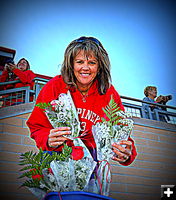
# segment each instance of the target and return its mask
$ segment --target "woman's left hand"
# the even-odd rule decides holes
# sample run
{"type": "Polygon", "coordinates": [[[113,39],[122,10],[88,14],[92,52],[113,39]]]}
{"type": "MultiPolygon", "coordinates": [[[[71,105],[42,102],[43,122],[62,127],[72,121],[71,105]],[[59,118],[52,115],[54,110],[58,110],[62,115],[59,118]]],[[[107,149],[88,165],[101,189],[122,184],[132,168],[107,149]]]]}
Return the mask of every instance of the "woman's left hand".
{"type": "Polygon", "coordinates": [[[115,143],[112,145],[113,149],[112,147],[114,154],[115,152],[115,156],[113,156],[112,160],[117,161],[121,163],[123,163],[127,161],[131,155],[132,153],[132,142],[130,141],[123,140],[121,141],[117,144],[118,143],[115,143]],[[124,147],[120,145],[125,145],[125,147],[124,147]]]}

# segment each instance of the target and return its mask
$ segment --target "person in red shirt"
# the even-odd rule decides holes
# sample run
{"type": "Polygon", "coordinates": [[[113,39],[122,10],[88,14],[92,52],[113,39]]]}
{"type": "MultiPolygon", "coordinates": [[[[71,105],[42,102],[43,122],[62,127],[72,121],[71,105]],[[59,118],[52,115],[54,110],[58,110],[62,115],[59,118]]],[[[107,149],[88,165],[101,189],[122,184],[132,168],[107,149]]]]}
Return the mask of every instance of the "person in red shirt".
{"type": "MultiPolygon", "coordinates": [[[[87,132],[80,137],[91,152],[95,152],[96,146],[92,132],[92,126],[101,121],[101,118],[105,116],[102,108],[108,104],[112,95],[115,101],[122,110],[124,110],[120,97],[118,93],[110,82],[111,81],[110,68],[110,61],[107,53],[100,41],[93,37],[80,37],[69,44],[65,51],[63,65],[62,63],[61,75],[59,75],[50,80],[42,89],[37,99],[36,104],[41,103],[47,103],[59,98],[58,97],[61,93],[65,93],[69,90],[76,108],[81,126],[81,133],[87,132]]],[[[31,133],[31,137],[35,140],[37,147],[47,151],[61,151],[62,147],[65,142],[70,146],[73,145],[72,141],[63,136],[71,133],[71,132],[69,127],[63,127],[53,128],[46,115],[41,108],[35,106],[27,122],[29,128],[31,133]]],[[[115,155],[112,159],[124,165],[128,165],[133,162],[137,154],[134,142],[130,136],[127,141],[123,140],[120,144],[114,143],[112,146],[115,155]]]]}
{"type": "Polygon", "coordinates": [[[5,65],[4,69],[0,78],[0,82],[4,82],[16,80],[20,80],[21,81],[20,83],[10,84],[4,86],[3,89],[8,89],[22,87],[26,86],[30,86],[31,89],[33,89],[34,83],[34,81],[33,81],[36,76],[35,75],[30,69],[30,65],[28,61],[24,58],[21,58],[16,65],[12,63],[5,64],[5,65]]]}
{"type": "MultiPolygon", "coordinates": [[[[1,76],[0,77],[0,82],[8,82],[10,81],[19,80],[20,82],[12,84],[7,84],[5,85],[0,87],[0,90],[4,90],[22,87],[29,86],[30,86],[30,89],[33,89],[34,85],[34,79],[36,76],[30,68],[30,64],[29,63],[25,58],[21,58],[16,65],[13,63],[11,63],[5,64],[5,66],[1,76]]],[[[9,96],[10,100],[5,100],[1,106],[2,107],[20,104],[21,103],[24,101],[22,97],[20,97],[16,98],[17,94],[13,93],[9,93],[9,95],[7,95],[2,96],[2,97],[7,99],[8,97],[9,96]],[[11,96],[11,94],[16,95],[13,99],[11,96]]],[[[30,95],[30,101],[34,100],[33,99],[33,95],[30,95]]]]}

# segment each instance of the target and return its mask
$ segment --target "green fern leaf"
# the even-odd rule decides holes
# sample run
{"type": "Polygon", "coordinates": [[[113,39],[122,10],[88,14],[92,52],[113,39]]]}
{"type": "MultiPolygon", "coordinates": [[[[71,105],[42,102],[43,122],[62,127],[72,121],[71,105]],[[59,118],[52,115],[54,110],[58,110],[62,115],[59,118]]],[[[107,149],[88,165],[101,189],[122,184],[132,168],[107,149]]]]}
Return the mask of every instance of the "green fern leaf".
{"type": "Polygon", "coordinates": [[[52,107],[50,103],[43,102],[45,103],[39,102],[41,103],[36,104],[36,106],[42,109],[50,109],[51,111],[52,107]]]}
{"type": "MultiPolygon", "coordinates": [[[[109,119],[108,124],[110,127],[112,131],[112,126],[116,124],[118,124],[119,119],[120,119],[117,114],[117,112],[121,110],[120,108],[114,100],[112,95],[108,105],[104,108],[103,109],[104,113],[105,113],[107,118],[109,119]]],[[[103,123],[104,122],[106,121],[105,118],[102,118],[103,123]]]]}
{"type": "Polygon", "coordinates": [[[21,178],[26,177],[31,178],[32,174],[33,176],[32,171],[28,171],[24,173],[17,178],[21,178]]]}
{"type": "Polygon", "coordinates": [[[106,119],[102,117],[102,122],[106,122],[106,119]]]}
{"type": "Polygon", "coordinates": [[[32,165],[28,165],[26,166],[21,169],[20,170],[20,171],[24,171],[27,170],[32,169],[32,165]]]}

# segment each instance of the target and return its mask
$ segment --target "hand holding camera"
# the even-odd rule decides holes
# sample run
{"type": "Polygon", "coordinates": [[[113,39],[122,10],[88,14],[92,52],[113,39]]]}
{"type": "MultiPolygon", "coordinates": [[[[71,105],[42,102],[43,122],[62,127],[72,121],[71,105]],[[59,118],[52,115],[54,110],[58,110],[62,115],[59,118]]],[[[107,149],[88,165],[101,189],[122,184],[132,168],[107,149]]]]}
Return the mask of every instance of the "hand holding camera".
{"type": "Polygon", "coordinates": [[[161,95],[157,97],[156,102],[158,103],[165,104],[170,100],[172,99],[172,95],[163,96],[161,95]]]}
{"type": "Polygon", "coordinates": [[[11,72],[16,68],[17,68],[15,64],[14,63],[13,59],[9,59],[9,61],[8,59],[5,65],[4,70],[8,70],[6,71],[11,72]]]}
{"type": "Polygon", "coordinates": [[[5,66],[5,70],[9,71],[7,72],[11,72],[16,68],[17,68],[15,64],[13,64],[9,63],[11,64],[6,64],[5,66]]]}

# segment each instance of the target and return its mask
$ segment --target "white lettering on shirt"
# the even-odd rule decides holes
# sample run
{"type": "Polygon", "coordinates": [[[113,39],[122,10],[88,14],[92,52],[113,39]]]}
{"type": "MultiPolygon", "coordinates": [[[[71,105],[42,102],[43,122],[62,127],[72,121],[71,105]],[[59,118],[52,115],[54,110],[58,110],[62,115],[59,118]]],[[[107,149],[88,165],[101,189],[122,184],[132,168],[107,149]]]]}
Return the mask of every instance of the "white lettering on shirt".
{"type": "Polygon", "coordinates": [[[95,125],[97,121],[100,120],[100,116],[93,112],[93,111],[85,109],[86,108],[77,108],[77,112],[80,118],[82,119],[86,119],[94,123],[95,125]]]}

